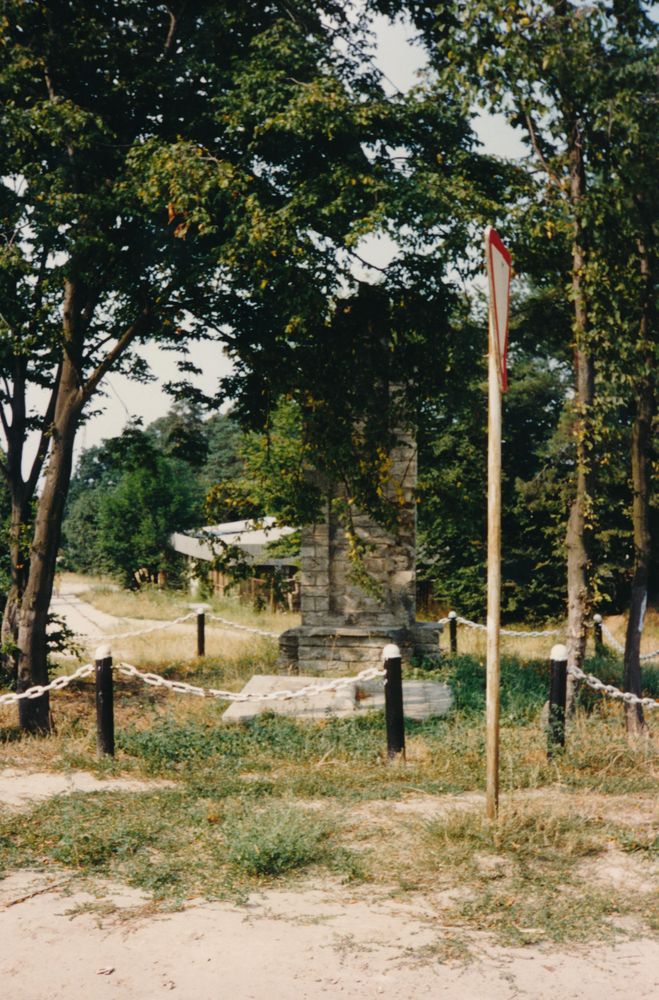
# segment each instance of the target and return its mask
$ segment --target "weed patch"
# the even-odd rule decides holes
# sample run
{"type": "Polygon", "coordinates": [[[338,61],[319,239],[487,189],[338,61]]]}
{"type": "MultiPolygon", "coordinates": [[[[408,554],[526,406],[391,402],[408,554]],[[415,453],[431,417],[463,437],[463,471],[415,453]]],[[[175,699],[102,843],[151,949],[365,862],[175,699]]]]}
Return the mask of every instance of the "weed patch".
{"type": "Polygon", "coordinates": [[[331,858],[333,826],[328,820],[314,815],[307,810],[287,804],[277,803],[255,812],[242,810],[239,814],[228,818],[223,827],[227,857],[231,865],[240,872],[252,876],[278,877],[288,872],[324,862],[331,858]]]}
{"type": "Polygon", "coordinates": [[[579,861],[605,854],[612,841],[621,847],[628,843],[629,831],[625,828],[574,813],[551,810],[539,804],[522,808],[503,809],[496,823],[492,824],[479,812],[455,812],[426,824],[423,835],[428,865],[432,868],[460,873],[464,896],[451,907],[452,917],[474,928],[492,932],[504,943],[517,945],[546,939],[579,941],[613,934],[618,917],[635,909],[633,894],[611,887],[596,885],[579,874],[579,861]]]}

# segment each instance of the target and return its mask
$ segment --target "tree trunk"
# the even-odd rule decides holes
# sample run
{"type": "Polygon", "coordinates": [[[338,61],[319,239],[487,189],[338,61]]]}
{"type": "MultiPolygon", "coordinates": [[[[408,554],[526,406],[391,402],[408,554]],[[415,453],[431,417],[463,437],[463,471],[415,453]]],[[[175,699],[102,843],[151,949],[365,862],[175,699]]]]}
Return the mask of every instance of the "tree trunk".
{"type": "MultiPolygon", "coordinates": [[[[586,262],[585,237],[581,221],[581,203],[585,193],[585,178],[581,132],[576,122],[571,129],[569,148],[570,196],[575,217],[572,257],[572,285],[574,308],[574,322],[575,416],[573,425],[576,453],[576,472],[575,491],[571,504],[566,533],[568,608],[567,636],[568,656],[568,667],[581,668],[585,657],[587,630],[587,620],[591,610],[589,570],[589,485],[591,474],[588,444],[590,413],[594,397],[594,365],[585,345],[588,326],[587,298],[584,283],[584,270],[586,262]]],[[[573,708],[575,689],[575,678],[568,676],[567,708],[573,708]]]]}
{"type": "MultiPolygon", "coordinates": [[[[635,561],[625,645],[623,686],[624,690],[641,696],[640,648],[647,603],[647,593],[651,546],[651,538],[649,526],[649,451],[653,406],[652,385],[648,379],[637,402],[637,411],[632,432],[632,448],[631,457],[633,494],[632,509],[635,561]]],[[[626,704],[626,724],[628,733],[633,736],[641,733],[645,726],[642,706],[626,704]]]]}
{"type": "Polygon", "coordinates": [[[2,665],[9,681],[15,684],[18,674],[18,633],[20,608],[29,570],[29,556],[25,549],[25,532],[29,522],[27,505],[15,498],[12,502],[9,543],[11,575],[11,583],[3,612],[1,629],[2,653],[2,665]]]}
{"type": "MultiPolygon", "coordinates": [[[[632,431],[631,454],[633,536],[634,540],[634,570],[625,645],[623,689],[640,697],[642,680],[640,660],[640,648],[648,596],[648,582],[651,554],[650,509],[650,482],[652,435],[652,425],[656,403],[654,387],[655,368],[651,340],[654,325],[652,321],[654,291],[648,253],[645,243],[640,240],[639,247],[641,276],[644,288],[644,299],[641,323],[641,339],[646,348],[646,374],[639,386],[635,419],[632,431]]],[[[640,735],[646,729],[642,706],[625,704],[627,733],[632,737],[640,735]]]]}
{"type": "MultiPolygon", "coordinates": [[[[72,470],[73,444],[82,406],[82,395],[74,365],[67,359],[64,365],[52,431],[50,452],[43,487],[36,514],[30,556],[30,567],[19,616],[18,647],[18,692],[23,691],[34,685],[48,684],[48,672],[46,630],[61,532],[61,523],[72,470]]],[[[45,695],[37,699],[26,699],[19,702],[19,716],[21,728],[31,732],[48,732],[50,728],[49,696],[45,695]]]]}

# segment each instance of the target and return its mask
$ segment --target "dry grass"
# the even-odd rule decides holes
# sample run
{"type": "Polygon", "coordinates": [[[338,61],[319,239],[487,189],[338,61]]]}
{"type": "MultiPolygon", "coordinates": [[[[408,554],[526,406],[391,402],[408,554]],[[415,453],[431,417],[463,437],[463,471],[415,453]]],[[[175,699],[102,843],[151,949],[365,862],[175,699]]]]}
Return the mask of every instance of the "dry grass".
{"type": "MultiPolygon", "coordinates": [[[[564,635],[537,637],[512,637],[501,634],[501,650],[503,655],[517,656],[523,659],[548,658],[552,646],[556,643],[564,641],[564,635]]],[[[486,652],[486,634],[484,630],[458,625],[458,652],[485,658],[486,652]]],[[[647,613],[642,644],[642,652],[659,650],[659,609],[649,609],[647,613]]],[[[627,615],[622,615],[604,616],[604,623],[616,640],[624,646],[627,615]]],[[[518,631],[526,631],[563,630],[564,623],[551,623],[536,627],[521,623],[507,623],[503,628],[518,631]]],[[[595,654],[594,637],[592,631],[588,638],[587,655],[595,654]]],[[[442,647],[447,650],[449,646],[449,634],[447,625],[441,640],[442,647]]],[[[659,666],[659,658],[654,663],[659,666]]]]}
{"type": "Polygon", "coordinates": [[[300,615],[281,611],[255,610],[251,605],[241,602],[238,597],[214,597],[195,600],[184,592],[161,590],[154,586],[144,587],[138,591],[128,591],[119,589],[109,581],[69,575],[63,577],[62,586],[69,582],[88,585],[79,594],[81,599],[91,604],[99,610],[123,620],[145,620],[149,621],[172,620],[190,612],[193,606],[201,604],[209,605],[209,612],[239,623],[279,633],[300,623],[300,615]]]}

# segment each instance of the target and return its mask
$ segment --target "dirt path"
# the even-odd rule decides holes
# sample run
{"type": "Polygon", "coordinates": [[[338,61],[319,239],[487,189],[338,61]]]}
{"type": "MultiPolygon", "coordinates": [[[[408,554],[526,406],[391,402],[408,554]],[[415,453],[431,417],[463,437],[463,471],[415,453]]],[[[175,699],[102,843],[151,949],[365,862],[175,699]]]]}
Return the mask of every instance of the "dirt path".
{"type": "Polygon", "coordinates": [[[393,899],[367,899],[368,891],[352,892],[337,886],[261,893],[242,905],[203,903],[172,914],[151,915],[141,894],[108,884],[84,889],[62,877],[22,871],[0,881],[0,977],[11,1000],[93,1000],[109,997],[125,1000],[153,1000],[170,991],[182,1000],[317,1000],[338,995],[346,1000],[406,1000],[410,997],[436,997],[444,1000],[508,1000],[524,997],[540,1000],[609,1000],[626,996],[632,982],[635,1000],[651,1000],[659,986],[659,944],[649,940],[565,950],[553,947],[495,948],[474,934],[466,937],[479,956],[468,964],[445,957],[455,945],[456,930],[440,926],[430,901],[423,907],[393,899]]]}
{"type": "MultiPolygon", "coordinates": [[[[5,994],[15,1000],[153,1000],[170,992],[181,1000],[317,1000],[334,996],[352,1000],[408,1000],[409,996],[445,1000],[614,1000],[628,995],[631,982],[635,1000],[649,1000],[659,993],[659,941],[644,939],[566,948],[548,944],[517,948],[494,947],[486,935],[442,924],[443,894],[395,894],[368,886],[347,886],[330,882],[262,892],[236,904],[190,901],[182,911],[160,914],[141,892],[104,881],[84,879],[69,870],[8,872],[0,881],[0,980],[5,994]]],[[[0,771],[0,808],[20,809],[48,795],[115,787],[128,792],[143,790],[144,782],[119,778],[103,782],[83,772],[26,774],[16,770],[0,771]]]]}
{"type": "MultiPolygon", "coordinates": [[[[147,631],[151,629],[156,634],[162,631],[172,635],[186,635],[193,636],[196,632],[196,621],[194,617],[187,621],[172,627],[167,620],[120,618],[99,610],[91,604],[81,599],[79,595],[88,589],[89,585],[84,581],[65,579],[62,582],[58,593],[53,595],[50,606],[50,611],[63,619],[78,639],[80,644],[89,654],[94,652],[96,646],[104,645],[122,637],[123,633],[147,631]]],[[[219,636],[228,636],[237,641],[250,641],[250,633],[240,629],[224,628],[214,624],[210,633],[219,636]]]]}

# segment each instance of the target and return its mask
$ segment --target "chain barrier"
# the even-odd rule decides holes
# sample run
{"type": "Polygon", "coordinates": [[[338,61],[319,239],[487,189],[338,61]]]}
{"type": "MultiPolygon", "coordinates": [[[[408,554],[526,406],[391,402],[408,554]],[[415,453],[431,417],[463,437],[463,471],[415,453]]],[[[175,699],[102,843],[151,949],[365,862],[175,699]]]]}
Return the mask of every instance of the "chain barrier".
{"type": "Polygon", "coordinates": [[[74,681],[80,679],[87,677],[93,673],[95,669],[94,665],[90,664],[85,664],[77,669],[72,675],[58,677],[47,685],[37,685],[30,688],[23,692],[17,693],[10,693],[0,696],[0,705],[6,705],[13,704],[25,699],[36,699],[48,692],[54,690],[60,690],[66,687],[74,681]]]}
{"type": "MultiPolygon", "coordinates": [[[[544,637],[559,636],[563,634],[561,630],[554,629],[548,630],[544,630],[524,631],[520,630],[500,629],[500,634],[512,637],[544,637]]],[[[438,620],[437,625],[445,625],[453,621],[471,628],[482,631],[487,631],[487,626],[459,616],[454,618],[446,617],[438,620]]]]}
{"type": "MultiPolygon", "coordinates": [[[[320,693],[340,690],[361,682],[365,682],[386,676],[386,671],[380,667],[367,668],[355,676],[338,678],[318,683],[309,684],[296,690],[287,689],[263,694],[234,692],[218,689],[201,687],[178,681],[171,681],[153,672],[143,672],[131,664],[121,662],[113,668],[126,677],[136,677],[149,686],[161,687],[176,693],[235,702],[257,702],[280,701],[297,699],[320,693]]],[[[11,693],[0,696],[0,705],[10,705],[25,699],[36,699],[53,690],[61,690],[76,680],[87,677],[94,673],[95,668],[93,664],[86,664],[77,669],[72,675],[58,677],[47,685],[37,685],[21,693],[11,693]]]]}
{"type": "Polygon", "coordinates": [[[280,633],[269,631],[233,622],[213,614],[207,614],[208,620],[216,621],[225,626],[238,630],[243,631],[265,637],[279,638],[280,633]]]}
{"type": "MultiPolygon", "coordinates": [[[[204,698],[209,697],[232,702],[256,702],[283,701],[302,698],[315,694],[339,690],[353,685],[386,676],[385,669],[378,667],[367,668],[355,676],[332,679],[324,682],[306,685],[296,690],[287,689],[263,694],[234,692],[218,689],[201,687],[178,681],[170,681],[155,673],[141,671],[132,665],[123,662],[115,666],[115,670],[127,677],[137,677],[149,686],[162,687],[175,693],[186,694],[204,698]]],[[[21,693],[10,693],[0,696],[0,705],[14,704],[25,699],[36,699],[51,691],[64,689],[74,681],[88,677],[94,672],[94,664],[85,664],[77,669],[73,674],[56,678],[48,685],[36,685],[21,693]]],[[[568,673],[609,697],[623,701],[628,704],[638,704],[648,709],[659,708],[659,700],[648,697],[640,697],[630,692],[624,692],[612,685],[608,685],[592,674],[587,674],[578,667],[568,667],[568,673]]]]}
{"type": "Polygon", "coordinates": [[[161,623],[143,629],[122,633],[105,633],[88,637],[89,643],[96,642],[135,637],[171,628],[176,626],[196,617],[196,612],[191,612],[174,620],[161,623]]]}
{"type": "MultiPolygon", "coordinates": [[[[106,633],[83,637],[87,644],[113,640],[137,637],[177,626],[197,617],[197,612],[193,611],[174,620],[157,624],[143,629],[120,633],[106,633]]],[[[212,614],[206,614],[206,619],[219,622],[224,626],[265,637],[278,638],[281,634],[236,623],[212,614]]]]}
{"type": "MultiPolygon", "coordinates": [[[[619,654],[624,655],[625,651],[625,647],[619,642],[603,622],[601,625],[603,635],[607,640],[608,642],[619,654]]],[[[653,659],[659,657],[659,649],[646,653],[640,654],[639,659],[642,661],[653,659]]]]}
{"type": "MultiPolygon", "coordinates": [[[[535,630],[531,631],[500,629],[500,635],[515,637],[527,637],[531,638],[560,636],[564,634],[564,630],[556,629],[535,630]]],[[[437,621],[437,625],[445,625],[453,621],[477,630],[487,631],[487,625],[457,616],[453,618],[445,617],[437,621]]],[[[611,647],[616,650],[619,654],[624,655],[625,650],[623,645],[618,641],[605,624],[601,623],[602,632],[611,647]]],[[[659,658],[659,649],[640,655],[640,661],[659,658]]],[[[589,627],[594,627],[592,622],[589,627]]]]}
{"type": "Polygon", "coordinates": [[[385,669],[378,667],[367,668],[355,676],[339,678],[320,683],[306,685],[296,690],[283,690],[263,694],[234,692],[211,688],[204,688],[178,681],[170,681],[154,673],[143,673],[132,665],[122,662],[115,668],[123,675],[129,677],[137,677],[150,686],[165,688],[175,693],[186,694],[199,697],[210,697],[225,701],[238,702],[265,702],[297,699],[320,693],[339,690],[360,682],[364,682],[386,676],[385,669]]]}
{"type": "Polygon", "coordinates": [[[659,700],[648,697],[640,697],[630,692],[624,692],[612,685],[605,684],[595,676],[591,674],[587,674],[579,668],[573,666],[568,668],[568,673],[577,679],[585,681],[592,689],[601,692],[611,698],[623,700],[626,704],[637,704],[649,709],[655,708],[659,708],[659,700]]]}
{"type": "Polygon", "coordinates": [[[625,651],[624,646],[620,643],[618,641],[605,624],[602,621],[601,626],[602,634],[615,651],[623,655],[625,651]]]}

